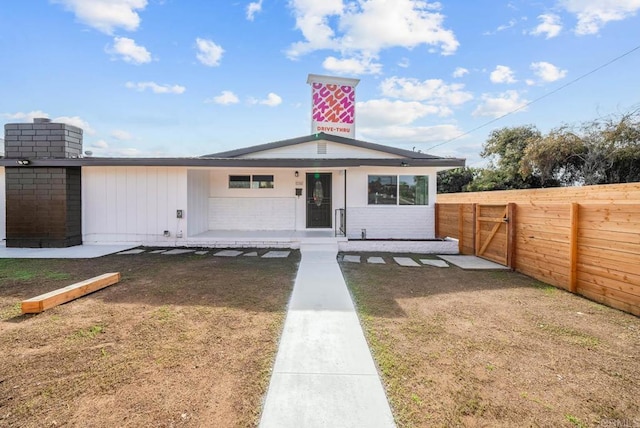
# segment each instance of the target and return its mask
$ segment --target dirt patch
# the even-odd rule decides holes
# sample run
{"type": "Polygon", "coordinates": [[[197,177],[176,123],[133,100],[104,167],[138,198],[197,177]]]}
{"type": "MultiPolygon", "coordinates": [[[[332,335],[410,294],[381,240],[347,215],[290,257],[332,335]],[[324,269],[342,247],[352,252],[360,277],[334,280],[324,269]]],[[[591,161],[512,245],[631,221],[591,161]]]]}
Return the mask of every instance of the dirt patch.
{"type": "MultiPolygon", "coordinates": [[[[371,348],[380,370],[399,427],[500,426],[580,427],[597,426],[617,426],[640,427],[640,320],[636,317],[587,300],[513,272],[465,271],[453,266],[448,268],[396,266],[389,254],[374,254],[385,258],[387,265],[340,263],[354,298],[371,348]]],[[[362,254],[363,261],[371,254],[362,254]]]]}
{"type": "Polygon", "coordinates": [[[144,254],[136,255],[115,255],[89,260],[0,260],[0,426],[40,427],[49,426],[255,426],[266,389],[300,255],[295,251],[287,259],[265,259],[253,257],[226,258],[213,256],[144,254]],[[121,283],[37,315],[20,315],[19,301],[112,270],[122,272],[121,283]]]}

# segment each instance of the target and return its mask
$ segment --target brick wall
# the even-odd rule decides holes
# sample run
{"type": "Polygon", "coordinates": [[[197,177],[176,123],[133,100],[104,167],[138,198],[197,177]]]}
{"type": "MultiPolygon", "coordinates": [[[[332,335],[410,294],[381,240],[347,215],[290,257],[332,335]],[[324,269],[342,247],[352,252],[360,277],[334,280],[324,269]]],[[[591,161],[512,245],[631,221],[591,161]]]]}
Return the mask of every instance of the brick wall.
{"type": "Polygon", "coordinates": [[[54,168],[22,167],[6,167],[5,171],[6,201],[6,247],[28,247],[32,248],[65,247],[82,244],[81,227],[81,190],[81,175],[79,167],[54,168]]]}
{"type": "MultiPolygon", "coordinates": [[[[6,213],[6,237],[7,247],[65,247],[82,244],[81,167],[40,167],[29,165],[18,166],[17,161],[15,167],[5,166],[6,213]]],[[[82,152],[82,130],[74,126],[60,123],[52,123],[47,119],[34,119],[34,123],[5,124],[5,158],[31,161],[41,159],[81,157],[82,152]]]]}
{"type": "Polygon", "coordinates": [[[82,129],[66,124],[48,122],[48,119],[34,119],[34,123],[5,124],[5,158],[23,159],[44,158],[73,158],[82,156],[82,143],[83,133],[82,129]]]}

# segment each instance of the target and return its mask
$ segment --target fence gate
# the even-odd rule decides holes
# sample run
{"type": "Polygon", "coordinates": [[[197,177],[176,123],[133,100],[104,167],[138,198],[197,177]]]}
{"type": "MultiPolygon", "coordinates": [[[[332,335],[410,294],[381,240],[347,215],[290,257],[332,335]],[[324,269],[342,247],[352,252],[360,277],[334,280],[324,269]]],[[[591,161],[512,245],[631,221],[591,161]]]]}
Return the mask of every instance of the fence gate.
{"type": "Polygon", "coordinates": [[[515,204],[490,205],[486,204],[477,204],[475,216],[476,221],[475,230],[475,255],[503,265],[513,268],[513,240],[515,204]]]}

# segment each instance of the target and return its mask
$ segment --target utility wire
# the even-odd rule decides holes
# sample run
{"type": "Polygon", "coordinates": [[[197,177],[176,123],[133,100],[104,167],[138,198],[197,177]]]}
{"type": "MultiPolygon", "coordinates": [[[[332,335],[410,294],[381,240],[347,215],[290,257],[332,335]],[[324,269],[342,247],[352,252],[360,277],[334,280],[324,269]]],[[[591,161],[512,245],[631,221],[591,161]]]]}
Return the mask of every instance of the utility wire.
{"type": "Polygon", "coordinates": [[[591,75],[617,61],[640,49],[640,45],[638,45],[633,48],[618,56],[582,75],[535,99],[526,103],[519,107],[489,121],[459,135],[443,142],[437,144],[425,149],[427,151],[440,146],[447,144],[472,133],[491,124],[496,122],[533,104],[556,93],[573,84],[591,75]]]}

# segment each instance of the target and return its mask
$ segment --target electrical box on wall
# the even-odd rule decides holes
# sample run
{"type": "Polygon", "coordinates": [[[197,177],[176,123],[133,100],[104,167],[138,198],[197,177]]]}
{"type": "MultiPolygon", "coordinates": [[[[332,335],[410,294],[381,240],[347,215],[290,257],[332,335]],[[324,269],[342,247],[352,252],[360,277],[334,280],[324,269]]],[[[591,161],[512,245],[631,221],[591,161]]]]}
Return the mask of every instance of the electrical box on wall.
{"type": "Polygon", "coordinates": [[[177,210],[176,214],[177,218],[183,218],[183,210],[179,210],[181,209],[177,210]]]}

